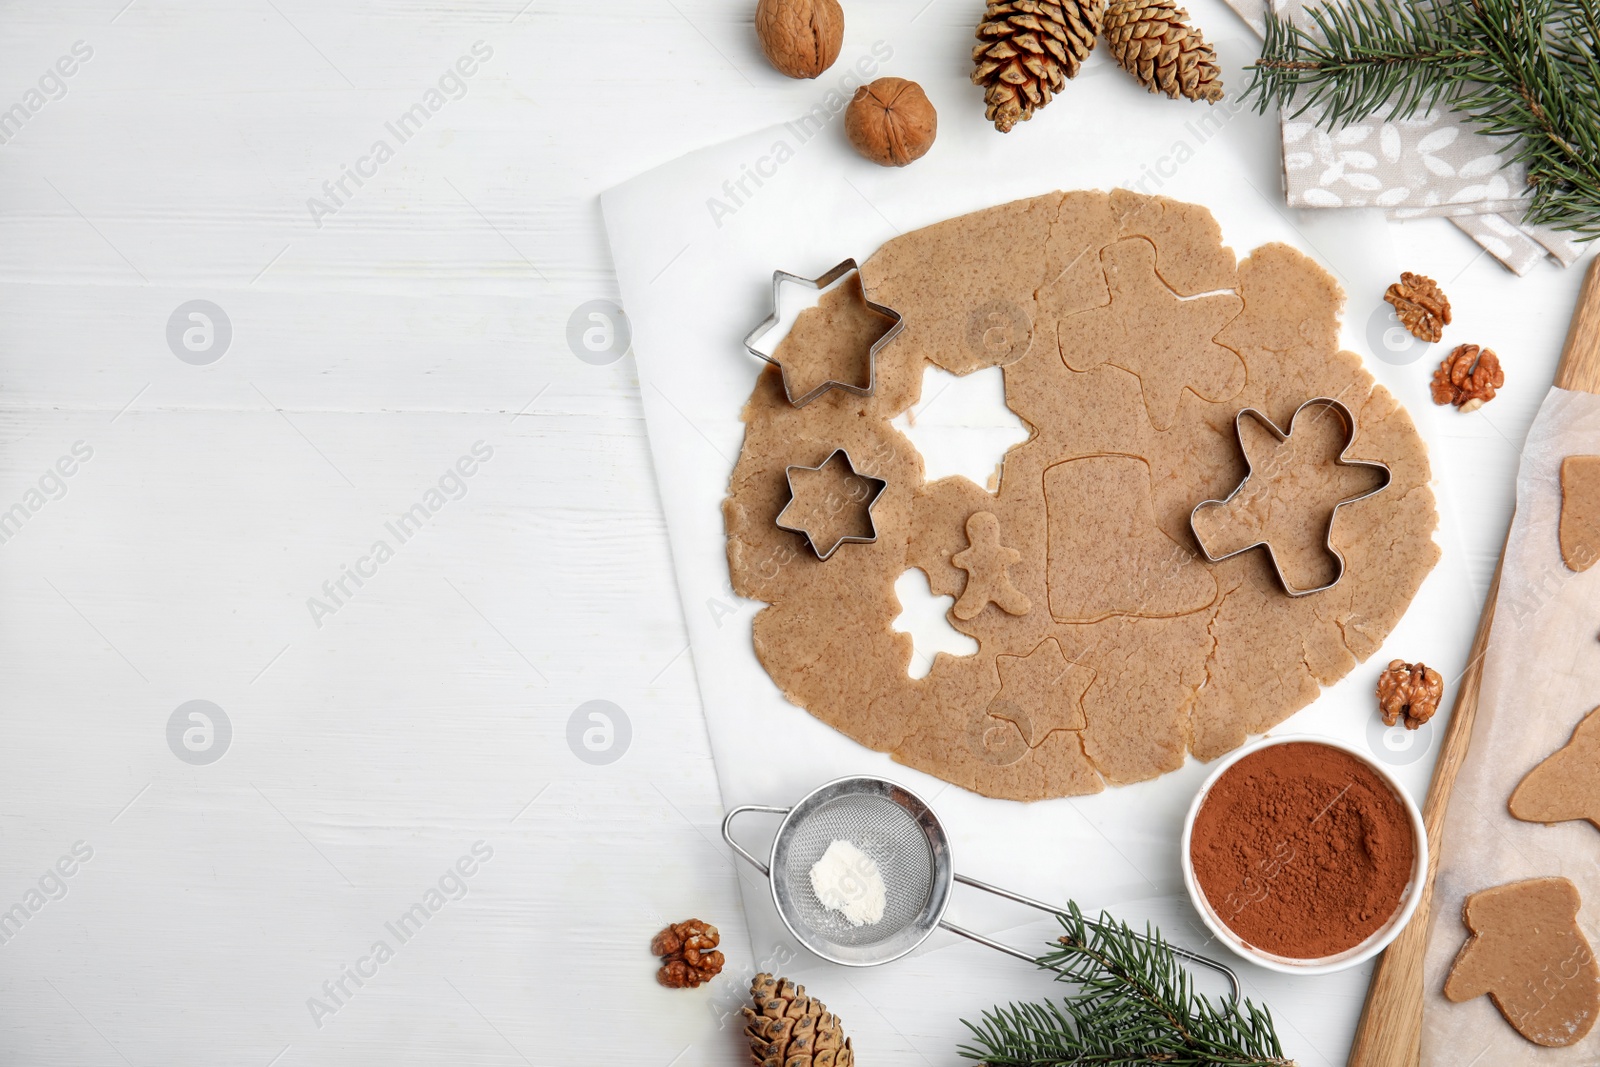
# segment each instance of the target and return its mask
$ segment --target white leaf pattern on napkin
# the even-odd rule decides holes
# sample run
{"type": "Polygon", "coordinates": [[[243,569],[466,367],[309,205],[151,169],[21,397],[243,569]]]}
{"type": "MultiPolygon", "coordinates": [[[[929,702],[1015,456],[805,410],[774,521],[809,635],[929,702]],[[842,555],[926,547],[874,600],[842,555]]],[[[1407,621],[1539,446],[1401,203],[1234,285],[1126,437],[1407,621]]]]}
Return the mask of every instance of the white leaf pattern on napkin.
{"type": "Polygon", "coordinates": [[[1385,124],[1380,134],[1380,141],[1384,158],[1386,162],[1394,163],[1399,160],[1402,149],[1402,139],[1398,130],[1391,124],[1385,124]]]}

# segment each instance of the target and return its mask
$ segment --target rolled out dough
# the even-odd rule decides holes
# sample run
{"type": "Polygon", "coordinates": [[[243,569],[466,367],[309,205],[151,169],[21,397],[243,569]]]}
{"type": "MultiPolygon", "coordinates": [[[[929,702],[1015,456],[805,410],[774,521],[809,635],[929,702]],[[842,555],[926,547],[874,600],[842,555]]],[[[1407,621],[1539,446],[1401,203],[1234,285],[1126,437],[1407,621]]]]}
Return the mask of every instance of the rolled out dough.
{"type": "MultiPolygon", "coordinates": [[[[873,397],[831,391],[799,410],[786,403],[778,372],[762,374],[745,409],[746,436],[724,505],[731,579],[738,594],[767,602],[753,624],[757,656],[788,699],[860,743],[984,795],[1025,800],[1088,793],[1176,770],[1189,752],[1209,760],[1279,723],[1378,649],[1439,557],[1427,451],[1409,415],[1337,341],[1343,294],[1329,274],[1291,247],[1267,244],[1238,263],[1204,207],[1118,191],[1055,193],[955,218],[891,240],[861,267],[866,296],[903,314],[904,332],[879,352],[873,397]],[[1255,407],[1282,426],[1306,398],[1338,397],[1359,423],[1350,457],[1388,463],[1394,479],[1384,492],[1340,510],[1332,532],[1348,568],[1337,588],[1297,600],[1284,595],[1261,551],[1211,565],[1198,554],[1187,520],[1197,502],[1225,497],[1246,473],[1232,420],[1241,407],[1255,407]],[[960,374],[1002,365],[1008,406],[1031,427],[1032,437],[1006,454],[995,493],[959,476],[925,483],[920,453],[890,422],[917,402],[926,363],[960,374]],[[872,511],[877,543],[845,545],[824,564],[773,523],[788,501],[785,466],[818,464],[837,447],[846,447],[858,471],[889,483],[872,511]],[[893,630],[896,579],[910,566],[925,570],[932,593],[959,598],[947,619],[979,643],[973,656],[938,655],[925,678],[910,679],[911,637],[893,630]],[[993,322],[1006,323],[1005,344],[992,343],[993,322]]],[[[830,338],[797,322],[776,358],[813,368],[830,338]]],[[[1320,551],[1321,530],[1283,530],[1291,550],[1320,551]]],[[[1338,499],[1337,473],[1327,467],[1328,488],[1302,497],[1338,499]]],[[[837,307],[806,310],[817,328],[837,307]]]]}

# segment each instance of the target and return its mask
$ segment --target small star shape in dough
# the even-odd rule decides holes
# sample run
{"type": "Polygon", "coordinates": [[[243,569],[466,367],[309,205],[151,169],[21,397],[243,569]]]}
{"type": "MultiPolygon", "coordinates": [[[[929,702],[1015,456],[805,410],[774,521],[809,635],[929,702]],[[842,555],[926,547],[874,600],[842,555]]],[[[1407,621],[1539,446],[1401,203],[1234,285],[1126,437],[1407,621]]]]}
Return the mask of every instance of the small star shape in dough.
{"type": "Polygon", "coordinates": [[[1062,361],[1073,371],[1086,372],[1108,362],[1137,376],[1150,422],[1157,431],[1169,429],[1175,421],[1184,389],[1206,402],[1219,403],[1239,394],[1246,381],[1245,367],[1238,354],[1213,340],[1242,309],[1242,299],[1230,293],[1182,299],[1156,274],[1156,247],[1141,237],[1114,242],[1102,251],[1101,258],[1111,299],[1109,304],[1063,318],[1057,330],[1062,361]]]}
{"type": "Polygon", "coordinates": [[[1094,679],[1094,672],[1086,666],[1068,661],[1056,639],[1052,637],[1044,640],[1026,657],[1002,654],[995,657],[1002,688],[988,709],[992,716],[1014,720],[1029,746],[1034,748],[1051,732],[1057,730],[1083,730],[1088,726],[1081,699],[1094,679]],[[1019,711],[1024,722],[1012,717],[1019,711]]]}
{"type": "Polygon", "coordinates": [[[871,543],[877,539],[871,510],[887,486],[887,481],[856,472],[848,453],[843,449],[837,449],[815,468],[793,465],[785,468],[792,498],[777,517],[776,526],[804,535],[819,559],[825,561],[842,545],[848,543],[871,543]]]}
{"type": "Polygon", "coordinates": [[[971,515],[965,524],[970,547],[951,556],[951,564],[968,572],[966,587],[952,610],[958,619],[969,620],[977,616],[992,602],[1009,614],[1019,616],[1027,613],[1032,605],[1029,598],[1014,586],[1008,574],[1008,568],[1022,559],[1020,551],[1001,544],[999,519],[991,513],[979,511],[971,515]]]}

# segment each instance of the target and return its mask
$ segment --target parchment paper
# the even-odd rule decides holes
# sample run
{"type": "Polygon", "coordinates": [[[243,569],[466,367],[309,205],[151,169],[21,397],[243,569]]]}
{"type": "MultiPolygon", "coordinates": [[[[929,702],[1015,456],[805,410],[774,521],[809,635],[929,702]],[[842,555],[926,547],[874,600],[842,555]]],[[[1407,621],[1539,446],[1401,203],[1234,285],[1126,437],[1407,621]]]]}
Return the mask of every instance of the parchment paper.
{"type": "MultiPolygon", "coordinates": [[[[1090,911],[1105,907],[1197,948],[1208,939],[1184,893],[1177,849],[1185,810],[1210,767],[1195,761],[1162,778],[1089,796],[1020,804],[971,794],[866,750],[785,701],[754,655],[750,627],[760,604],[735,597],[729,588],[721,504],[744,433],[738,416],[762,364],[740,346],[743,335],[770,312],[773,268],[818,274],[848,255],[864,258],[890,237],[949,217],[1056,189],[1133,187],[1171,145],[1193,144],[1194,158],[1150,190],[1210,207],[1237,254],[1273,240],[1292,242],[1334,270],[1348,294],[1345,347],[1367,354],[1367,367],[1404,402],[1429,440],[1437,474],[1444,414],[1428,400],[1426,363],[1390,363],[1371,324],[1388,320],[1381,293],[1398,272],[1382,217],[1372,212],[1285,212],[1274,194],[1277,124],[1241,110],[1220,134],[1198,143],[1194,113],[1145,92],[1111,64],[1103,77],[1078,77],[1070,104],[1051,110],[1051,124],[999,137],[972,107],[971,85],[931,79],[924,83],[940,111],[939,141],[928,155],[906,170],[876,167],[853,154],[836,119],[821,133],[789,123],[697,151],[614,188],[602,197],[691,645],[724,804],[787,804],[834,776],[866,772],[895,779],[928,799],[950,832],[957,871],[1051,902],[1073,898],[1090,911]]],[[[713,812],[697,812],[708,840],[695,862],[731,864],[743,882],[749,936],[741,945],[735,916],[723,926],[728,978],[707,992],[734,1017],[754,960],[804,982],[851,1026],[862,1061],[881,1067],[955,1063],[952,1050],[967,1037],[958,1020],[1006,999],[1035,999],[1049,987],[1026,965],[941,932],[916,954],[887,967],[856,970],[816,962],[794,945],[776,916],[767,882],[720,844],[713,812]]],[[[1382,650],[1274,733],[1316,734],[1370,747],[1420,797],[1445,720],[1418,734],[1382,730],[1372,695],[1377,674],[1393,655],[1423,660],[1453,678],[1462,669],[1482,591],[1469,587],[1446,482],[1440,482],[1443,558],[1382,650]]],[[[1250,997],[1270,1004],[1287,1051],[1303,1067],[1342,1066],[1370,968],[1298,979],[1234,961],[1250,997]]],[[[1018,945],[1036,945],[1049,932],[1030,911],[961,888],[949,918],[1018,945]]],[[[951,386],[917,416],[961,449],[987,443],[988,427],[973,424],[961,390],[951,386]]],[[[751,816],[738,830],[750,848],[765,852],[777,820],[751,816]]],[[[848,100],[844,77],[830,72],[815,93],[838,92],[848,100]]],[[[837,70],[854,72],[869,57],[846,48],[837,70]]],[[[916,76],[898,57],[880,73],[916,76]]]]}
{"type": "Polygon", "coordinates": [[[1600,567],[1577,575],[1564,566],[1559,550],[1560,464],[1567,455],[1600,453],[1600,396],[1552,387],[1529,434],[1518,475],[1515,519],[1509,536],[1470,750],[1454,789],[1446,817],[1425,965],[1423,1067],[1600,1062],[1600,1028],[1567,1049],[1543,1049],[1526,1041],[1510,1027],[1487,996],[1454,1005],[1442,995],[1444,980],[1468,934],[1461,915],[1465,896],[1481,889],[1531,877],[1564,876],[1576,884],[1584,902],[1578,920],[1591,946],[1600,947],[1600,832],[1585,821],[1548,826],[1520,821],[1509,814],[1508,798],[1527,772],[1567,741],[1578,722],[1600,703],[1600,567]]]}

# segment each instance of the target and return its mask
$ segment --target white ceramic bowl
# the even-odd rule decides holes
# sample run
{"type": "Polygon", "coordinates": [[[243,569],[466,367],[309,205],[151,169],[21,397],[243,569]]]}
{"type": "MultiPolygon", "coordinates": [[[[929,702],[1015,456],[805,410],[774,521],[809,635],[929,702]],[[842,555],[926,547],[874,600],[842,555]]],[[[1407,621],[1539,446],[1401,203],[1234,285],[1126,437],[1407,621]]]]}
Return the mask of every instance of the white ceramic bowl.
{"type": "Polygon", "coordinates": [[[1193,905],[1215,937],[1242,958],[1274,971],[1298,975],[1318,975],[1348,969],[1372,958],[1390,944],[1411,919],[1421,900],[1428,860],[1427,837],[1420,810],[1398,781],[1366,753],[1340,741],[1321,737],[1300,735],[1267,738],[1241,748],[1222,759],[1202,785],[1187,812],[1181,842],[1181,862],[1184,882],[1193,905]],[[1264,748],[1289,743],[1313,743],[1346,752],[1373,770],[1400,800],[1413,829],[1414,861],[1411,878],[1404,890],[1398,909],[1387,922],[1361,943],[1335,955],[1311,959],[1299,959],[1276,955],[1249,944],[1223,922],[1208,900],[1196,879],[1191,852],[1193,827],[1199,811],[1217,780],[1241,759],[1264,748]]]}

